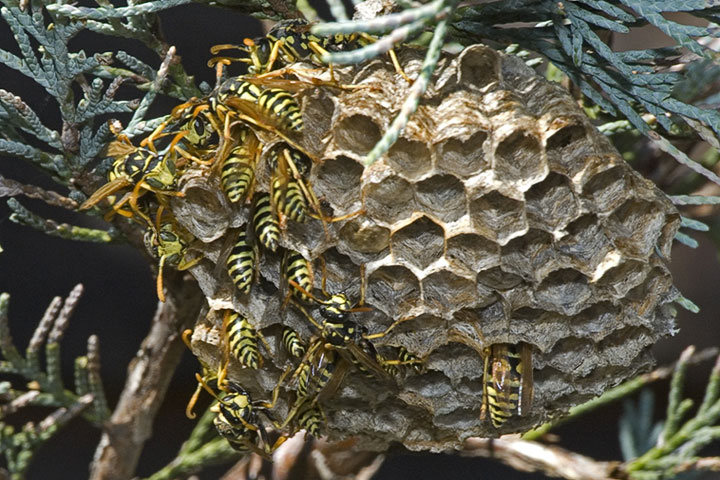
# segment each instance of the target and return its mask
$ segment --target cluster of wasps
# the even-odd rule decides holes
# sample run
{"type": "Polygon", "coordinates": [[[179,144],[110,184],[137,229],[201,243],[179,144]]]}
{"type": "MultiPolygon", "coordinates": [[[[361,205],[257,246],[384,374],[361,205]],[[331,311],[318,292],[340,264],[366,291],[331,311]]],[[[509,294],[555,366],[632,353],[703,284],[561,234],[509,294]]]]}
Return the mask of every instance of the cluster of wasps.
{"type": "MultiPolygon", "coordinates": [[[[373,342],[388,335],[404,319],[398,320],[382,332],[372,333],[351,319],[354,313],[371,310],[363,305],[364,291],[356,305],[343,293],[327,292],[323,273],[321,294],[315,295],[311,263],[299,252],[281,246],[282,231],[288,221],[304,223],[309,218],[319,219],[323,225],[346,217],[326,218],[307,178],[315,159],[291,138],[302,133],[304,126],[300,108],[291,90],[301,82],[286,79],[289,74],[297,76],[296,62],[304,62],[328,71],[333,79],[332,67],[321,62],[323,53],[351,48],[374,40],[359,34],[319,37],[310,33],[308,24],[300,20],[281,21],[265,37],[244,40],[243,45],[220,45],[213,48],[214,54],[231,49],[240,50],[241,57],[217,56],[208,63],[218,69],[219,84],[207,98],[191,100],[176,107],[168,119],[136,146],[119,132],[107,151],[114,160],[107,180],[80,208],[90,208],[105,200],[110,204],[105,218],[120,214],[145,227],[145,243],[150,253],[158,259],[157,296],[164,302],[162,271],[166,265],[181,270],[194,266],[201,258],[189,259],[188,250],[194,237],[173,218],[169,199],[183,196],[177,181],[191,169],[203,169],[216,177],[229,202],[249,206],[248,221],[237,234],[225,260],[217,262],[224,266],[239,296],[250,295],[261,253],[281,255],[284,301],[298,310],[317,332],[307,343],[289,326],[283,327],[282,342],[294,364],[283,373],[268,402],[253,400],[243,386],[227,378],[227,366],[231,357],[246,368],[261,368],[260,342],[267,343],[250,319],[235,311],[225,311],[223,321],[223,362],[216,370],[204,365],[203,374],[197,374],[198,387],[188,404],[187,415],[193,419],[193,407],[203,388],[216,398],[214,423],[218,431],[239,452],[253,451],[268,458],[283,440],[301,429],[314,436],[320,435],[325,421],[320,403],[334,394],[348,369],[355,368],[366,375],[388,380],[402,370],[423,371],[423,360],[400,346],[390,355],[380,353],[373,342]],[[283,385],[295,386],[287,413],[281,422],[272,412],[283,385]],[[234,61],[246,62],[249,74],[222,79],[224,67],[234,61]],[[257,174],[261,157],[266,158],[270,184],[258,187],[257,174]],[[271,425],[284,434],[274,443],[269,440],[266,427],[271,425]],[[263,140],[270,134],[277,139],[269,148],[263,140]],[[318,319],[309,313],[310,308],[319,312],[318,319]]],[[[512,415],[521,414],[531,401],[532,381],[529,347],[502,344],[486,349],[483,411],[487,410],[494,426],[499,427],[512,415]]],[[[395,56],[391,57],[397,69],[402,72],[395,56]]],[[[190,330],[182,335],[188,345],[190,330]]],[[[332,80],[323,84],[341,88],[332,80]]]]}

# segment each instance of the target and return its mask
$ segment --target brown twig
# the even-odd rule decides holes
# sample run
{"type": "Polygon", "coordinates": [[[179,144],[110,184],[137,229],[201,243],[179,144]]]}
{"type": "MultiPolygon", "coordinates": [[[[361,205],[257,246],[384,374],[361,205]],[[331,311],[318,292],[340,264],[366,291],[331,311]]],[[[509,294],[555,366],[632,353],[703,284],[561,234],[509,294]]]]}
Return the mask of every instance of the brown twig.
{"type": "Polygon", "coordinates": [[[202,303],[202,295],[196,283],[179,272],[169,272],[165,280],[168,287],[166,302],[158,304],[149,334],[145,338],[138,352],[128,368],[128,376],[116,408],[105,427],[92,464],[90,479],[95,480],[124,480],[132,477],[145,442],[150,437],[154,418],[162,403],[173,373],[179,362],[185,346],[180,338],[180,332],[192,325],[197,316],[202,303]]]}
{"type": "Polygon", "coordinates": [[[547,475],[573,480],[605,480],[617,478],[616,473],[620,462],[603,462],[569,451],[557,446],[523,440],[517,437],[503,437],[498,439],[471,438],[466,441],[464,455],[497,459],[516,470],[528,472],[540,471],[547,475]]]}

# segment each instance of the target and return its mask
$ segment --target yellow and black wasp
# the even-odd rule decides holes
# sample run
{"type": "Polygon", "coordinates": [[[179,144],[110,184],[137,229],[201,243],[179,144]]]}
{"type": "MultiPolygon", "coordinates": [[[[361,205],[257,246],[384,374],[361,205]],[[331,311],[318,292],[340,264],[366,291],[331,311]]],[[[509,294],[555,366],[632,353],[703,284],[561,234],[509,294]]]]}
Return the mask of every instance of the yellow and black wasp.
{"type": "Polygon", "coordinates": [[[392,376],[399,375],[400,373],[400,366],[409,368],[418,373],[423,373],[424,369],[424,363],[422,359],[410,352],[405,347],[399,346],[401,347],[394,347],[396,359],[390,359],[386,357],[380,357],[379,362],[385,371],[392,376]]]}
{"type": "Polygon", "coordinates": [[[386,333],[370,335],[364,327],[349,319],[350,312],[367,310],[362,307],[354,308],[343,294],[334,294],[326,301],[319,300],[302,287],[289,279],[290,286],[301,295],[316,302],[320,303],[320,314],[323,319],[319,322],[314,319],[301,304],[295,302],[295,305],[304,315],[319,331],[322,341],[327,348],[337,351],[344,359],[353,365],[364,374],[374,376],[386,380],[390,378],[387,373],[382,367],[382,359],[370,339],[383,337],[386,333]]]}
{"type": "Polygon", "coordinates": [[[269,352],[270,349],[261,333],[257,331],[246,317],[236,312],[229,310],[225,312],[223,323],[223,332],[225,347],[225,352],[223,362],[218,373],[218,381],[222,384],[226,376],[228,362],[231,356],[237,360],[242,365],[249,368],[257,369],[262,366],[262,357],[259,350],[259,344],[258,339],[262,341],[269,352]]]}
{"type": "Polygon", "coordinates": [[[260,192],[255,195],[252,214],[252,222],[255,236],[264,247],[272,252],[276,251],[279,245],[280,235],[279,225],[273,209],[270,195],[264,192],[260,192]]]}
{"type": "Polygon", "coordinates": [[[229,275],[237,289],[242,294],[246,294],[250,292],[255,270],[256,251],[252,241],[248,237],[246,232],[243,229],[239,234],[237,239],[226,261],[227,269],[229,275]]]}
{"type": "Polygon", "coordinates": [[[264,415],[274,426],[279,427],[270,412],[277,402],[280,388],[290,370],[286,370],[281,376],[276,386],[273,390],[271,401],[254,401],[246,390],[236,382],[218,378],[217,385],[219,390],[225,392],[223,396],[218,395],[202,376],[196,373],[196,378],[200,387],[205,389],[218,402],[209,409],[216,414],[213,422],[219,434],[226,439],[233,448],[242,453],[252,451],[270,460],[272,452],[285,441],[287,437],[281,436],[272,446],[269,440],[265,425],[260,419],[260,414],[264,415]]]}
{"type": "MultiPolygon", "coordinates": [[[[401,365],[408,363],[415,363],[415,358],[407,362],[396,360],[387,360],[376,349],[372,341],[387,336],[397,325],[413,317],[400,319],[394,322],[382,332],[370,334],[364,326],[358,324],[350,319],[351,313],[369,311],[370,309],[362,306],[364,297],[364,287],[361,287],[361,298],[357,305],[353,305],[344,293],[328,293],[325,288],[325,275],[323,275],[322,290],[325,300],[319,298],[311,293],[312,284],[306,281],[304,285],[297,282],[288,275],[287,280],[291,288],[291,292],[295,298],[318,306],[321,320],[316,320],[297,300],[293,303],[318,330],[321,338],[327,348],[337,350],[340,355],[364,374],[386,380],[390,378],[383,366],[392,364],[401,365]]],[[[360,278],[364,278],[364,272],[361,268],[360,278]]],[[[298,277],[304,279],[306,275],[298,277]]]]}
{"type": "Polygon", "coordinates": [[[499,428],[509,419],[514,416],[521,416],[527,414],[531,408],[533,395],[533,381],[532,350],[529,344],[522,343],[518,345],[506,344],[495,344],[487,348],[485,352],[483,384],[483,404],[481,414],[482,419],[488,414],[494,427],[499,428]]]}
{"type": "Polygon", "coordinates": [[[306,352],[306,348],[304,343],[297,332],[288,326],[284,326],[282,332],[282,341],[285,348],[289,354],[297,358],[302,358],[306,352]]]}
{"type": "Polygon", "coordinates": [[[219,434],[228,441],[232,448],[241,453],[254,452],[265,458],[270,459],[275,446],[271,446],[264,423],[260,419],[260,412],[272,422],[273,420],[269,410],[274,404],[277,396],[274,391],[273,402],[256,401],[252,400],[249,393],[239,384],[231,381],[224,385],[220,385],[228,391],[221,397],[214,393],[210,387],[206,386],[203,379],[197,374],[198,382],[204,385],[210,394],[217,399],[217,403],[211,407],[211,411],[217,414],[213,422],[219,434]]]}
{"type": "Polygon", "coordinates": [[[313,288],[313,275],[311,263],[299,252],[287,248],[285,252],[282,263],[283,278],[284,282],[289,288],[289,295],[305,302],[311,301],[311,296],[307,295],[313,288]]]}
{"type": "Polygon", "coordinates": [[[242,120],[251,120],[251,124],[258,126],[267,124],[285,131],[301,132],[304,126],[299,105],[291,93],[281,88],[265,88],[247,81],[243,76],[226,79],[211,97],[211,105],[220,118],[225,118],[229,112],[235,112],[245,115],[238,118],[242,120]]]}
{"type": "Polygon", "coordinates": [[[324,398],[330,397],[336,390],[346,370],[346,366],[341,363],[341,360],[335,350],[327,348],[319,341],[315,341],[307,352],[296,371],[294,377],[297,381],[296,394],[299,399],[315,398],[324,392],[324,398]],[[330,382],[333,378],[336,380],[331,384],[330,382]],[[330,385],[332,387],[326,389],[330,385]]]}
{"type": "Polygon", "coordinates": [[[272,172],[270,189],[272,200],[280,221],[280,226],[284,225],[284,218],[286,217],[298,222],[304,222],[308,213],[308,202],[311,202],[319,214],[319,208],[317,200],[309,188],[304,178],[310,170],[312,162],[305,154],[286,145],[281,144],[280,148],[276,148],[270,156],[269,165],[272,172]]]}
{"type": "Polygon", "coordinates": [[[299,413],[307,410],[317,405],[319,401],[327,400],[336,392],[347,371],[347,363],[332,349],[326,348],[322,340],[316,339],[312,343],[292,377],[296,384],[295,390],[296,398],[294,403],[282,425],[277,426],[282,429],[294,421],[300,428],[304,428],[314,435],[319,435],[320,424],[311,424],[315,420],[311,411],[302,419],[297,419],[299,413]]]}
{"type": "Polygon", "coordinates": [[[238,143],[223,162],[221,172],[221,184],[222,188],[231,203],[237,203],[243,200],[252,194],[255,174],[255,170],[260,152],[259,142],[255,134],[248,128],[243,128],[239,130],[238,139],[238,143]]]}
{"type": "Polygon", "coordinates": [[[220,120],[214,115],[211,104],[207,101],[194,98],[175,107],[166,121],[162,123],[148,136],[141,141],[140,146],[157,152],[156,141],[161,138],[171,136],[174,151],[182,158],[202,164],[210,164],[214,160],[205,160],[214,155],[219,143],[219,136],[222,131],[220,120]]]}
{"type": "Polygon", "coordinates": [[[295,415],[295,422],[298,428],[306,430],[307,433],[317,438],[322,435],[322,427],[326,422],[325,416],[319,403],[306,400],[301,402],[295,415]]]}
{"type": "MultiPolygon", "coordinates": [[[[210,61],[215,63],[221,60],[247,62],[249,73],[261,76],[269,74],[275,70],[279,73],[286,73],[286,68],[276,69],[278,62],[282,68],[299,61],[308,61],[320,66],[329,66],[332,74],[332,66],[323,62],[322,57],[330,52],[350,50],[367,45],[376,41],[374,37],[362,33],[340,34],[325,37],[314,34],[310,31],[312,25],[303,19],[289,19],[276,23],[266,36],[252,39],[245,38],[242,46],[229,44],[215,46],[210,50],[214,54],[229,49],[238,49],[245,52],[248,56],[244,58],[218,57],[210,61]]],[[[389,55],[396,69],[405,79],[409,81],[400,66],[394,51],[390,50],[389,55]]]]}
{"type": "Polygon", "coordinates": [[[163,211],[161,206],[157,213],[159,227],[148,228],[145,233],[144,240],[145,245],[150,254],[159,260],[156,284],[157,294],[159,300],[164,302],[165,298],[163,288],[163,271],[165,264],[179,270],[185,270],[192,267],[200,261],[201,257],[189,261],[186,257],[189,245],[187,238],[190,234],[184,231],[184,229],[172,221],[161,221],[163,211]]]}
{"type": "Polygon", "coordinates": [[[138,199],[143,193],[150,191],[158,195],[158,202],[161,197],[170,195],[181,196],[182,194],[175,191],[178,173],[175,162],[174,156],[171,152],[159,154],[147,149],[135,147],[130,144],[131,150],[116,158],[108,175],[108,182],[99,188],[80,206],[81,210],[89,209],[105,198],[112,200],[113,208],[106,216],[108,220],[116,213],[129,217],[136,215],[142,218],[148,225],[152,225],[151,221],[138,205],[138,199]],[[118,191],[130,187],[134,187],[119,199],[111,196],[118,191]],[[131,211],[124,210],[123,206],[130,204],[131,211]]]}

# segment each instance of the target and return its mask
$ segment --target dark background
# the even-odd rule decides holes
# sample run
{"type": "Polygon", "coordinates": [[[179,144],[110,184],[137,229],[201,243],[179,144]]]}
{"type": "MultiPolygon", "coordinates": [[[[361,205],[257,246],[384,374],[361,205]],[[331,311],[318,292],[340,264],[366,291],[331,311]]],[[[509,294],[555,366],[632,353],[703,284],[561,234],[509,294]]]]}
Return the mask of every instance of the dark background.
{"type": "MultiPolygon", "coordinates": [[[[86,290],[62,342],[66,384],[72,385],[71,367],[75,357],[85,354],[87,337],[98,333],[101,349],[102,373],[110,405],[114,404],[124,383],[127,366],[147,332],[156,304],[155,285],[146,256],[129,246],[80,243],[47,236],[9,221],[9,211],[4,201],[0,201],[0,243],[5,251],[0,254],[0,291],[11,293],[10,324],[16,345],[24,348],[47,305],[54,296],[66,296],[76,283],[82,283],[86,290]]],[[[660,364],[674,361],[685,346],[692,344],[702,347],[717,345],[720,335],[718,325],[720,272],[715,246],[701,235],[695,235],[701,239],[701,247],[695,250],[679,245],[674,249],[672,266],[677,287],[703,309],[699,315],[693,315],[681,310],[678,319],[681,330],[676,337],[661,342],[655,349],[660,364]]],[[[235,42],[262,34],[261,24],[236,12],[197,5],[190,5],[163,12],[161,18],[168,43],[176,46],[189,73],[212,84],[215,74],[206,64],[211,45],[235,42]]],[[[155,437],[146,445],[137,474],[144,477],[151,474],[169,462],[194,425],[184,414],[185,405],[195,386],[193,375],[198,365],[188,352],[185,356],[154,426],[155,437]]],[[[418,480],[443,478],[468,479],[500,478],[509,479],[543,479],[544,475],[521,473],[489,460],[461,458],[454,455],[408,454],[392,455],[384,464],[378,479],[411,478],[418,480]]],[[[77,420],[43,447],[30,471],[29,478],[84,478],[100,433],[81,420],[77,420]]],[[[562,445],[600,460],[621,459],[617,438],[617,427],[622,405],[618,404],[594,413],[556,431],[562,445]]],[[[41,88],[15,72],[0,65],[0,87],[20,95],[38,112],[49,127],[60,129],[56,103],[41,88]]],[[[159,60],[139,43],[82,32],[71,45],[74,49],[83,48],[88,53],[124,50],[157,67],[159,60]]],[[[42,173],[17,158],[0,158],[0,175],[64,192],[42,173]]],[[[104,222],[46,206],[40,202],[19,198],[22,204],[41,215],[75,224],[104,228],[104,222]]],[[[699,399],[711,364],[692,368],[689,394],[699,399]]],[[[0,48],[16,52],[17,48],[6,25],[0,21],[0,48]]],[[[653,387],[657,393],[656,418],[662,418],[668,382],[663,382],[653,387]]],[[[178,102],[160,98],[148,117],[164,114],[178,102]]],[[[649,31],[650,37],[637,40],[646,49],[649,42],[664,42],[658,33],[649,31]]],[[[222,470],[215,470],[200,476],[207,479],[219,477],[222,470]]]]}

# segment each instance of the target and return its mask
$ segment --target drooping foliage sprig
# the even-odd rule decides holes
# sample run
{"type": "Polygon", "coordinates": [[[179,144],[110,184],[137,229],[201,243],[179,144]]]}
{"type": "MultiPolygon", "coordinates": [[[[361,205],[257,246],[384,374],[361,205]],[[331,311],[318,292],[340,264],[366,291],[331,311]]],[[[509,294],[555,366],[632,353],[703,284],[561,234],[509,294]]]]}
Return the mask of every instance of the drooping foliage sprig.
{"type": "MultiPolygon", "coordinates": [[[[56,16],[53,22],[42,2],[23,3],[4,1],[0,14],[13,33],[18,45],[18,54],[0,48],[0,62],[24,75],[46,90],[54,100],[60,113],[61,124],[53,127],[46,125],[30,104],[13,93],[0,89],[0,154],[25,159],[48,174],[58,183],[71,189],[68,197],[8,179],[0,178],[0,197],[22,195],[40,199],[51,205],[73,210],[98,181],[87,171],[101,155],[113,134],[107,120],[111,115],[132,114],[124,134],[131,136],[153,130],[163,119],[146,120],[147,110],[160,92],[183,100],[202,93],[175,59],[175,49],[166,45],[154,25],[157,21],[153,14],[140,15],[129,19],[112,21],[105,30],[91,21],[56,16]],[[68,49],[68,43],[83,29],[136,38],[155,50],[161,58],[160,66],[156,69],[122,51],[88,55],[82,50],[75,52],[68,49]],[[114,97],[123,85],[133,85],[138,91],[136,100],[118,100],[114,97]],[[76,99],[78,89],[83,93],[76,99]]],[[[12,198],[7,204],[13,212],[10,219],[50,234],[77,240],[106,242],[115,240],[118,233],[81,228],[41,218],[12,198]]]]}
{"type": "Polygon", "coordinates": [[[8,316],[9,294],[0,294],[0,373],[17,375],[28,382],[25,387],[14,388],[10,382],[0,382],[0,447],[13,478],[23,478],[37,449],[71,419],[81,415],[84,419],[99,427],[110,416],[101,380],[98,339],[94,336],[89,337],[87,355],[76,358],[74,366],[74,390],[67,389],[62,381],[60,343],[83,290],[82,285],[77,285],[64,301],[60,296],[53,299],[39,323],[23,355],[15,345],[10,333],[8,316]],[[2,420],[26,406],[47,407],[56,409],[39,423],[28,422],[19,431],[2,420]]]}
{"type": "Polygon", "coordinates": [[[646,399],[642,399],[639,407],[629,415],[626,414],[621,422],[621,435],[624,454],[629,458],[625,468],[633,480],[657,480],[675,477],[682,472],[704,470],[717,470],[720,466],[720,461],[700,455],[701,450],[713,441],[720,438],[720,427],[717,423],[720,418],[720,357],[718,357],[710,375],[702,401],[692,417],[687,418],[695,403],[690,398],[683,398],[683,389],[689,366],[689,360],[695,351],[690,346],[682,355],[676,366],[671,382],[666,418],[663,423],[652,423],[652,403],[646,399]]]}

